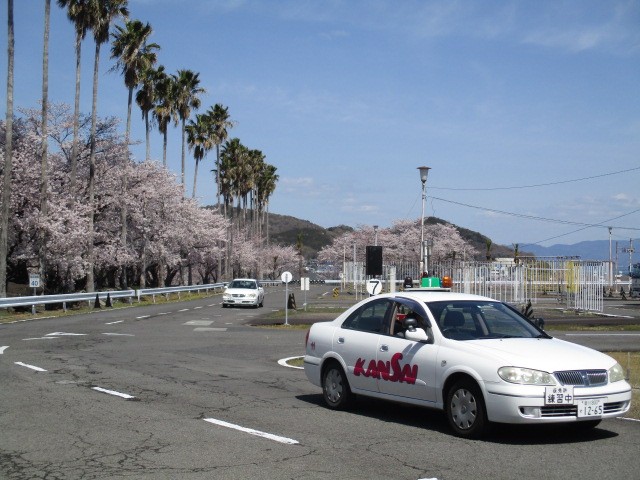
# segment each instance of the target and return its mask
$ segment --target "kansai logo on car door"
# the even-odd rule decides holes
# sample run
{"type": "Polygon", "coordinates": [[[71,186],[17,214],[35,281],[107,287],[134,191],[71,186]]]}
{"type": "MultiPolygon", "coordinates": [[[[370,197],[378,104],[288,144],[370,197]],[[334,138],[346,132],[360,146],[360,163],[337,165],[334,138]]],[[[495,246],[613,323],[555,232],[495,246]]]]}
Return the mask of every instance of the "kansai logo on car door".
{"type": "Polygon", "coordinates": [[[393,382],[404,382],[408,384],[415,384],[418,373],[418,365],[412,365],[409,363],[402,365],[399,361],[403,359],[403,354],[398,352],[393,355],[390,361],[384,362],[380,360],[370,360],[366,370],[364,367],[366,360],[361,358],[356,361],[354,369],[354,375],[357,376],[371,377],[393,382]]]}

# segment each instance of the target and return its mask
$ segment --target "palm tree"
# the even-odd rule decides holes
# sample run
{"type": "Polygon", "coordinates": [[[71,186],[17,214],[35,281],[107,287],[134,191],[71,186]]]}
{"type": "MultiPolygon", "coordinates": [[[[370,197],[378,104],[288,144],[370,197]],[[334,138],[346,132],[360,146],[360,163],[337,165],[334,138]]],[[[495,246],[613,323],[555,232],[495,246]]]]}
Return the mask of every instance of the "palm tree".
{"type": "Polygon", "coordinates": [[[13,0],[8,0],[7,7],[8,15],[7,19],[8,29],[8,37],[7,58],[8,62],[7,79],[7,104],[5,130],[5,149],[2,202],[2,206],[0,222],[0,297],[7,297],[7,265],[8,243],[8,229],[10,208],[11,192],[12,156],[13,112],[13,93],[14,71],[14,30],[13,7],[13,0]]]}
{"type": "MultiPolygon", "coordinates": [[[[75,192],[79,127],[80,105],[81,56],[81,45],[87,31],[90,27],[91,10],[90,5],[91,0],[57,0],[58,5],[63,8],[67,7],[67,17],[74,23],[76,31],[75,45],[76,57],[75,99],[74,106],[73,140],[70,164],[71,169],[70,180],[70,184],[71,192],[75,192]]],[[[74,198],[74,194],[72,194],[72,199],[74,198]]]]}
{"type": "Polygon", "coordinates": [[[189,117],[191,113],[191,109],[197,110],[201,104],[199,96],[207,91],[199,85],[199,74],[189,70],[179,70],[174,78],[176,84],[174,100],[175,100],[175,109],[181,122],[182,151],[181,158],[181,182],[184,189],[185,181],[185,152],[186,140],[185,135],[186,121],[189,117]]]}
{"type": "Polygon", "coordinates": [[[213,127],[213,141],[216,146],[216,175],[217,197],[217,206],[220,208],[220,154],[220,147],[226,140],[228,136],[228,129],[234,127],[234,122],[229,119],[228,108],[220,104],[216,104],[206,112],[213,127]]]}
{"type": "Polygon", "coordinates": [[[192,119],[186,127],[187,139],[189,150],[193,150],[195,162],[193,190],[192,197],[195,198],[199,163],[213,146],[212,126],[209,122],[209,116],[197,114],[195,123],[192,119]]]}
{"type": "Polygon", "coordinates": [[[88,191],[89,213],[89,222],[88,229],[89,233],[87,257],[87,291],[94,292],[94,247],[93,243],[94,233],[94,218],[95,161],[97,114],[97,102],[100,46],[108,41],[110,25],[118,16],[126,17],[128,15],[127,0],[90,0],[90,27],[93,33],[95,44],[95,50],[93,80],[92,110],[91,119],[89,173],[88,191]]]}
{"type": "MultiPolygon", "coordinates": [[[[40,207],[40,214],[42,218],[46,217],[48,209],[47,201],[48,183],[47,152],[47,124],[48,102],[48,65],[49,57],[48,53],[49,35],[50,13],[50,0],[45,0],[44,36],[43,43],[43,71],[42,92],[41,149],[40,207]]],[[[44,281],[45,265],[45,245],[46,247],[45,231],[43,227],[39,228],[37,244],[38,246],[39,268],[40,276],[44,281]]]]}
{"type": "Polygon", "coordinates": [[[157,93],[156,89],[158,84],[158,77],[166,77],[164,71],[164,66],[160,66],[157,70],[150,66],[140,73],[140,83],[141,87],[136,94],[136,102],[140,108],[145,122],[146,154],[145,160],[150,161],[150,124],[149,113],[153,111],[157,101],[157,93]]]}
{"type": "Polygon", "coordinates": [[[157,57],[155,51],[161,48],[155,43],[147,44],[147,39],[152,34],[152,29],[148,22],[145,26],[140,20],[126,21],[124,28],[118,25],[112,36],[111,58],[117,58],[116,65],[111,69],[121,69],[125,84],[128,89],[127,118],[125,139],[128,145],[130,136],[131,115],[134,89],[141,83],[141,74],[156,63],[157,57]]]}
{"type": "Polygon", "coordinates": [[[174,97],[175,91],[175,81],[173,76],[167,75],[164,71],[164,67],[160,66],[156,71],[154,88],[155,92],[155,103],[153,107],[153,116],[158,124],[158,128],[163,136],[163,165],[166,169],[167,137],[168,126],[172,118],[176,118],[175,103],[174,97]]]}

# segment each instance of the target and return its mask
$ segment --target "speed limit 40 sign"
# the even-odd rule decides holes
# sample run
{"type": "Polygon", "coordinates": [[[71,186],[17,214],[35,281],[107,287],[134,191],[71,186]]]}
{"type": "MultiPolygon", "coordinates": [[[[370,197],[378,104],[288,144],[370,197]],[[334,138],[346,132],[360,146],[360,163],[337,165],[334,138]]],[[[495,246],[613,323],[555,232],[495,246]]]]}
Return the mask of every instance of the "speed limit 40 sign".
{"type": "Polygon", "coordinates": [[[38,274],[30,274],[29,277],[29,287],[32,288],[39,288],[40,286],[40,275],[38,274]]]}

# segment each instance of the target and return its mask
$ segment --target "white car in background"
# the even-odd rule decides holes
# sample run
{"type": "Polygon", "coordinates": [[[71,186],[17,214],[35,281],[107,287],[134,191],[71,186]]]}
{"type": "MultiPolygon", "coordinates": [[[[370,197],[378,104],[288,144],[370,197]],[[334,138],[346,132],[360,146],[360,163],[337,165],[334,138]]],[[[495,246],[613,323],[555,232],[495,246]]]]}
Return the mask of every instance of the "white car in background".
{"type": "Polygon", "coordinates": [[[225,289],[223,293],[222,307],[225,308],[229,306],[251,306],[255,308],[263,306],[264,298],[264,290],[259,281],[255,279],[245,278],[238,278],[230,282],[225,289]]]}
{"type": "Polygon", "coordinates": [[[629,410],[632,392],[622,367],[612,358],[595,350],[553,338],[535,326],[513,307],[487,297],[450,292],[446,289],[416,289],[411,291],[376,296],[363,300],[330,322],[314,323],[307,334],[304,367],[308,380],[322,388],[325,404],[332,409],[344,409],[350,404],[355,394],[428,407],[444,411],[450,425],[457,436],[472,438],[480,437],[490,422],[517,424],[538,424],[567,423],[579,428],[594,428],[602,419],[621,416],[629,410]]]}

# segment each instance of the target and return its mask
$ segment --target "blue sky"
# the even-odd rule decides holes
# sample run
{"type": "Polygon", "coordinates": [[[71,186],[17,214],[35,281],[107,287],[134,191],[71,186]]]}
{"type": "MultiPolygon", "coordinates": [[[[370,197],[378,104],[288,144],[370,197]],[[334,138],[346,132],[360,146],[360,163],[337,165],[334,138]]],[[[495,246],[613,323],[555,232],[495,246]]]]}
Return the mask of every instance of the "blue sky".
{"type": "MultiPolygon", "coordinates": [[[[276,166],[280,177],[269,211],[294,216],[328,227],[343,224],[388,226],[395,220],[421,217],[421,187],[417,166],[429,166],[426,213],[482,233],[498,244],[559,243],[609,239],[608,225],[616,242],[640,237],[640,1],[444,1],[328,0],[129,0],[130,17],[152,24],[152,40],[162,46],[157,59],[170,73],[185,68],[198,72],[206,90],[202,110],[220,102],[238,124],[229,132],[249,148],[263,150],[267,162],[276,166]]],[[[15,0],[15,107],[36,107],[41,93],[43,2],[39,0],[15,0]]],[[[73,104],[74,84],[74,31],[64,12],[52,1],[49,100],[73,104]]],[[[100,116],[120,116],[124,130],[127,92],[120,74],[109,71],[108,47],[103,47],[98,107],[100,116]]],[[[89,35],[83,45],[82,110],[90,113],[94,43],[89,35]]],[[[215,202],[215,187],[209,172],[216,161],[212,151],[199,169],[198,194],[204,204],[215,202]]],[[[3,116],[6,103],[6,0],[1,0],[0,53],[3,116]]],[[[169,169],[180,172],[180,129],[172,129],[169,138],[169,169]]],[[[133,149],[137,159],[144,159],[144,129],[139,110],[134,106],[132,137],[142,142],[133,149]]],[[[152,156],[161,161],[162,136],[153,132],[152,156]]],[[[193,160],[188,158],[187,192],[192,192],[193,160]]]]}

